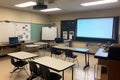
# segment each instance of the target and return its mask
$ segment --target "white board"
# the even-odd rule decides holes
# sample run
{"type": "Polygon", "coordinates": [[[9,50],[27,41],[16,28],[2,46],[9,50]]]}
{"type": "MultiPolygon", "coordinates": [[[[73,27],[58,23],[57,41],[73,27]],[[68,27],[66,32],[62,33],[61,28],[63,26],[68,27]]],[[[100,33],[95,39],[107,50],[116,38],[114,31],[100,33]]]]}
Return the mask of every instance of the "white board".
{"type": "Polygon", "coordinates": [[[9,37],[14,37],[15,36],[14,29],[14,23],[0,22],[0,42],[9,42],[9,37]]]}
{"type": "Polygon", "coordinates": [[[55,40],[55,39],[57,36],[57,28],[55,27],[42,27],[42,40],[55,40]]]}

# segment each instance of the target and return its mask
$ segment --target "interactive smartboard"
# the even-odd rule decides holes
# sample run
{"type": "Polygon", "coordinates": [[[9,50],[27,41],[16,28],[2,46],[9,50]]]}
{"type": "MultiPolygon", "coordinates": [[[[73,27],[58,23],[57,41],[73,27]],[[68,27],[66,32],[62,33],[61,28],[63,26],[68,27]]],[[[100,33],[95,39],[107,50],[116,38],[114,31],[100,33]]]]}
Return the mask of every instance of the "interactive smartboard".
{"type": "Polygon", "coordinates": [[[55,40],[55,39],[57,36],[57,28],[55,27],[42,27],[42,40],[55,40]]]}

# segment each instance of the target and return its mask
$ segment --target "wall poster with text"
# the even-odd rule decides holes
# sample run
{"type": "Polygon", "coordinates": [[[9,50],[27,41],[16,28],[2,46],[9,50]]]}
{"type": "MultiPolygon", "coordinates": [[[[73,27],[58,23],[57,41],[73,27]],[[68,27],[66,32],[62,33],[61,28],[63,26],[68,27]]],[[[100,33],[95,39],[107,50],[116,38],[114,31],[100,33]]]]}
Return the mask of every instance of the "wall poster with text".
{"type": "Polygon", "coordinates": [[[71,40],[74,35],[74,31],[69,31],[69,40],[70,38],[71,40]]]}
{"type": "Polygon", "coordinates": [[[63,31],[63,39],[68,39],[67,34],[68,34],[67,31],[63,31]]]}

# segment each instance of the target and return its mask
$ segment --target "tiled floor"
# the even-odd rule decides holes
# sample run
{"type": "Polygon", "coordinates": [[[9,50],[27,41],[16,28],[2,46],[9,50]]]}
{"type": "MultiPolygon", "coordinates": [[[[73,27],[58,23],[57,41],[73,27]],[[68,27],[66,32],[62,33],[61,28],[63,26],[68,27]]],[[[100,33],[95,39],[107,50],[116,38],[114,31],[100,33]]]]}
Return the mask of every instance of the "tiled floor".
{"type": "MultiPolygon", "coordinates": [[[[97,62],[97,58],[96,60],[93,55],[90,55],[90,68],[87,70],[83,70],[83,68],[85,64],[84,58],[84,54],[76,53],[74,53],[78,55],[79,67],[76,62],[76,65],[74,67],[74,80],[94,80],[94,64],[98,63],[97,62]]],[[[26,75],[24,71],[20,72],[17,76],[16,78],[16,75],[18,73],[14,73],[14,74],[10,79],[10,71],[12,71],[14,67],[12,66],[10,62],[10,58],[7,56],[5,57],[0,57],[0,80],[26,80],[28,76],[29,75],[26,75]]],[[[71,69],[66,69],[64,75],[65,73],[65,80],[71,80],[71,69]]],[[[50,56],[50,52],[49,51],[45,51],[45,57],[46,56],[50,56]]],[[[44,56],[44,54],[41,50],[40,53],[41,57],[44,56]]],[[[39,78],[35,79],[33,80],[39,80],[39,78]]],[[[61,71],[60,74],[62,74],[61,71]]],[[[34,53],[37,54],[39,53],[34,53]]],[[[64,53],[63,56],[64,58],[64,53]]],[[[29,73],[29,68],[28,71],[29,73]]],[[[53,57],[55,57],[54,55],[53,57]]]]}

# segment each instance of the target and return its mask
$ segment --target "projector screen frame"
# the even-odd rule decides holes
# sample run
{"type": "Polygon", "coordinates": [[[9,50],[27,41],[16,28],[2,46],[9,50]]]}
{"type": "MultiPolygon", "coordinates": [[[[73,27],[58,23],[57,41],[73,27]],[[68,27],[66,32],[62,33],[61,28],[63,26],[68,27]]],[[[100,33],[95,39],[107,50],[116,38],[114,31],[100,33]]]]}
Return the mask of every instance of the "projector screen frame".
{"type": "Polygon", "coordinates": [[[74,40],[77,41],[91,42],[98,42],[105,43],[109,42],[114,43],[118,43],[118,38],[119,24],[119,17],[117,16],[113,16],[115,17],[99,17],[85,18],[80,18],[76,19],[76,24],[75,35],[74,40]],[[102,18],[100,19],[105,18],[113,18],[113,32],[112,36],[115,36],[111,39],[103,38],[99,38],[85,37],[77,37],[77,20],[82,19],[99,19],[102,18]]]}

